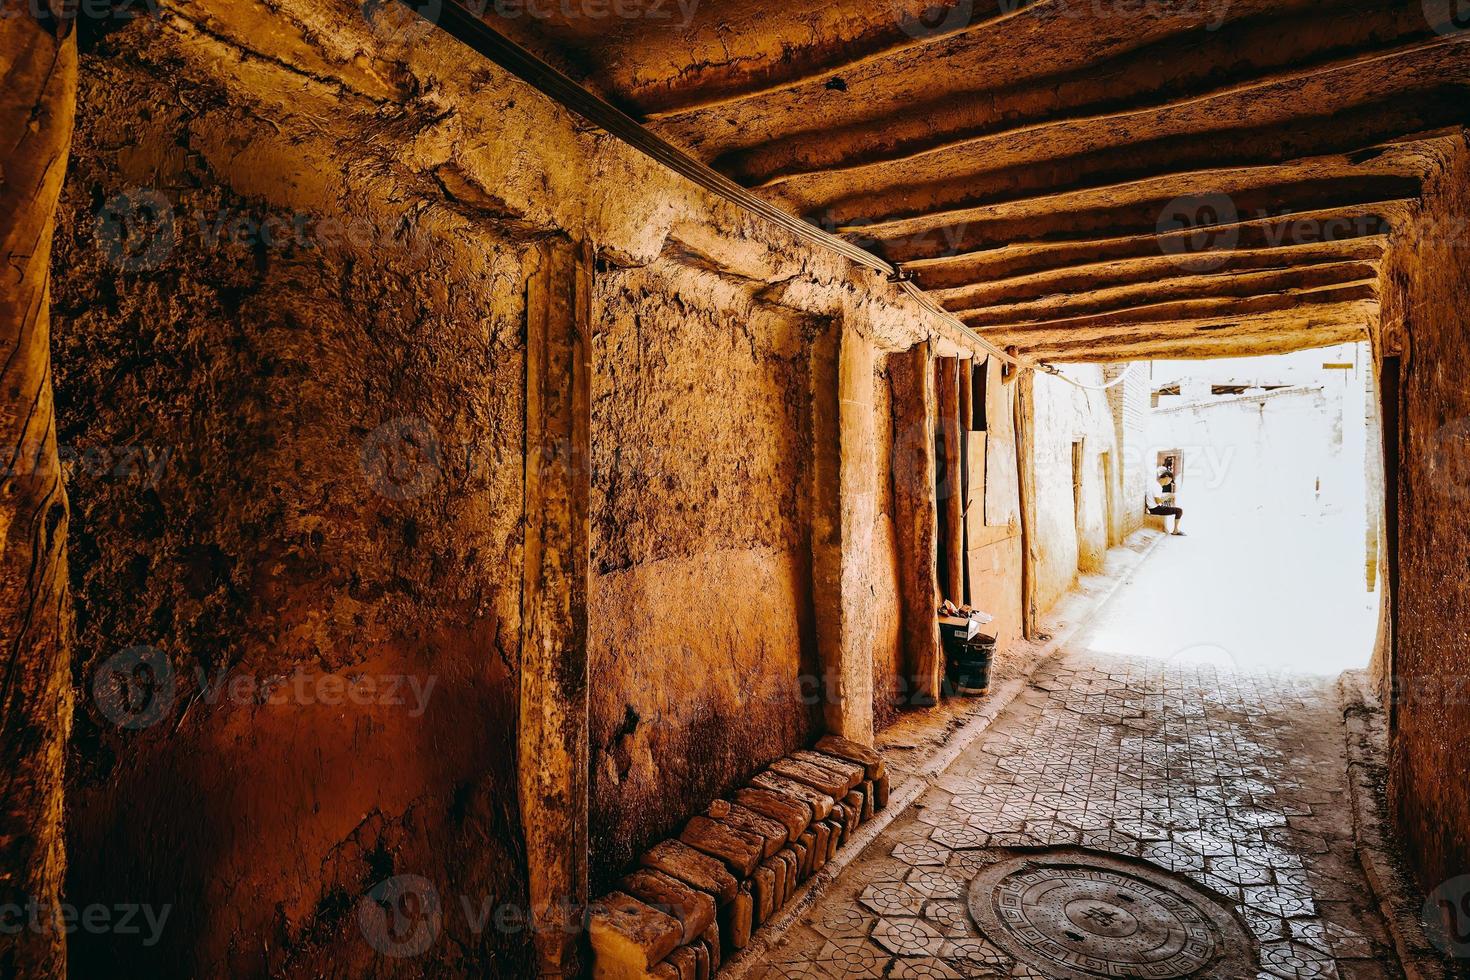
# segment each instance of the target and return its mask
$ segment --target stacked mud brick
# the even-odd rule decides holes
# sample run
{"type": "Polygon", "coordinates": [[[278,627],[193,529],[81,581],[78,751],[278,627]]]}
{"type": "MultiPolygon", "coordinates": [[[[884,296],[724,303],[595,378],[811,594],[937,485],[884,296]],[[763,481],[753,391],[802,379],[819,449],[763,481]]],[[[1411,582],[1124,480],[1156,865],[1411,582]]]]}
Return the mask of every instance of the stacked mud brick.
{"type": "Polygon", "coordinates": [[[730,799],[714,800],[703,813],[690,819],[679,837],[658,844],[642,856],[639,869],[622,878],[619,889],[591,904],[587,928],[593,952],[593,976],[610,980],[707,980],[718,971],[722,957],[746,946],[753,930],[786,905],[800,884],[826,864],[863,822],[887,804],[888,779],[880,756],[870,748],[831,735],[819,740],[815,751],[798,751],[773,763],[730,799]]]}

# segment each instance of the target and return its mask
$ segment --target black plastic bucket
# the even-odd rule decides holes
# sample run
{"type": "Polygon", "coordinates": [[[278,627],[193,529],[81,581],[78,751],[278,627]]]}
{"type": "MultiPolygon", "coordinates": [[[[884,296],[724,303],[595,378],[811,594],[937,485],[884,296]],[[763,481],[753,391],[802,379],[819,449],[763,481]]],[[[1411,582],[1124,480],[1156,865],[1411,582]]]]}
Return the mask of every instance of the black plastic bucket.
{"type": "Polygon", "coordinates": [[[996,637],[981,635],[960,644],[947,658],[947,678],[957,693],[964,695],[982,694],[989,690],[990,671],[996,644],[996,637]]]}

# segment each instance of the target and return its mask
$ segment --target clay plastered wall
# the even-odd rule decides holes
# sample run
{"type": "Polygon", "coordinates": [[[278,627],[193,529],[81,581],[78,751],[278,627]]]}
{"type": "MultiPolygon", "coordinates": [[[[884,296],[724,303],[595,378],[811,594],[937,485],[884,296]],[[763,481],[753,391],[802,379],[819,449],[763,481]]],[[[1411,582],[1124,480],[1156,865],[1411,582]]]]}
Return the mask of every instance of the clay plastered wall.
{"type": "MultiPolygon", "coordinates": [[[[548,236],[593,242],[605,260],[608,332],[629,360],[603,349],[598,386],[660,416],[602,402],[597,420],[634,450],[669,449],[679,458],[670,483],[613,487],[617,467],[598,473],[600,537],[594,615],[608,630],[597,642],[625,688],[600,687],[593,749],[611,756],[619,793],[598,815],[601,839],[628,853],[649,809],[670,822],[813,731],[806,704],[749,712],[745,683],[787,679],[812,656],[799,441],[788,423],[811,406],[799,322],[843,323],[887,351],[924,339],[923,319],[895,288],[715,200],[621,145],[588,132],[536,93],[416,21],[365,19],[358,4],[177,2],[90,47],[55,262],[57,392],[63,438],[71,455],[78,723],[70,764],[70,900],[170,908],[158,941],[78,935],[75,963],[138,975],[519,974],[525,971],[524,864],[515,787],[523,446],[523,260],[548,236]],[[358,915],[378,883],[432,887],[442,912],[416,956],[391,958],[365,939],[358,915]],[[126,668],[165,665],[178,685],[153,723],[124,728],[92,696],[100,676],[130,706],[155,692],[126,668]],[[746,291],[623,276],[615,269],[651,265],[667,255],[746,291]],[[617,740],[639,718],[683,716],[667,742],[617,740]],[[703,679],[651,636],[674,637],[711,656],[703,679]],[[681,364],[655,330],[710,344],[681,364]],[[754,314],[752,290],[803,314],[754,314]],[[732,616],[719,604],[736,585],[747,607],[732,616]]],[[[858,528],[871,506],[854,501],[841,526],[858,528]]]]}
{"type": "Polygon", "coordinates": [[[986,362],[986,433],[971,433],[971,496],[966,509],[971,604],[996,617],[985,629],[997,638],[997,653],[1002,657],[1021,636],[1023,626],[1021,608],[1022,585],[1019,492],[1016,445],[1014,432],[1016,385],[1003,383],[1001,367],[993,357],[986,362]]]}
{"type": "Polygon", "coordinates": [[[1410,855],[1427,890],[1470,867],[1470,727],[1465,678],[1470,675],[1470,590],[1465,589],[1465,571],[1470,560],[1470,490],[1470,347],[1467,343],[1466,311],[1470,309],[1470,154],[1462,145],[1430,185],[1419,221],[1396,241],[1385,276],[1383,327],[1391,351],[1400,328],[1408,333],[1409,353],[1403,362],[1400,470],[1398,642],[1393,667],[1397,689],[1397,735],[1391,766],[1390,793],[1410,855]]]}
{"type": "Polygon", "coordinates": [[[811,472],[810,379],[813,324],[787,311],[770,311],[742,302],[713,277],[672,268],[605,272],[599,279],[593,390],[593,584],[590,599],[593,892],[610,885],[642,848],[678,831],[690,810],[748,778],[762,763],[809,742],[818,722],[817,658],[812,605],[809,505],[811,472]]]}
{"type": "MultiPolygon", "coordinates": [[[[467,961],[504,976],[523,969],[522,936],[468,925],[458,897],[523,908],[514,779],[518,591],[522,424],[521,252],[446,211],[411,217],[358,184],[271,204],[230,191],[233,116],[210,91],[115,61],[89,57],[55,257],[55,358],[61,437],[70,454],[78,714],[69,773],[69,900],[79,904],[145,903],[168,915],[159,937],[72,935],[72,969],[80,975],[367,974],[380,957],[359,928],[359,898],[386,878],[413,874],[443,896],[443,935],[416,965],[455,973],[467,961]],[[262,239],[259,227],[293,217],[352,222],[358,236],[262,239]],[[160,213],[141,240],[122,241],[123,191],[160,213]]],[[[302,157],[254,146],[242,166],[315,183],[302,157]]]]}
{"type": "MultiPolygon", "coordinates": [[[[1098,567],[1107,550],[1106,503],[1100,453],[1107,451],[1116,459],[1116,433],[1106,396],[1100,391],[1082,389],[1040,373],[1035,380],[1035,422],[1036,512],[1039,559],[1037,564],[1036,601],[1038,610],[1047,611],[1075,582],[1079,568],[1089,570],[1098,567]],[[1084,442],[1081,523],[1077,522],[1073,492],[1073,442],[1080,440],[1084,442]]],[[[1093,365],[1069,365],[1068,374],[1085,384],[1102,384],[1102,369],[1093,365]]]]}

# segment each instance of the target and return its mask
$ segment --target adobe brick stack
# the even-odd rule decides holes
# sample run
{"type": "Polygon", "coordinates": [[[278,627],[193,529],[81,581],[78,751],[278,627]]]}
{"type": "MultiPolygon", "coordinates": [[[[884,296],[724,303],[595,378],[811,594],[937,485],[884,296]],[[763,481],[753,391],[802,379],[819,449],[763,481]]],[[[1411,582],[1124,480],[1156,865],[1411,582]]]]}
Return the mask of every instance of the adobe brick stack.
{"type": "Polygon", "coordinates": [[[590,904],[587,928],[594,955],[593,976],[602,980],[708,980],[718,971],[723,957],[746,947],[754,930],[782,909],[805,880],[826,865],[863,822],[887,805],[888,779],[882,759],[873,749],[835,736],[825,736],[810,750],[799,751],[777,760],[729,799],[718,799],[688,821],[678,838],[663,841],[641,856],[639,869],[622,878],[619,889],[590,904]]]}

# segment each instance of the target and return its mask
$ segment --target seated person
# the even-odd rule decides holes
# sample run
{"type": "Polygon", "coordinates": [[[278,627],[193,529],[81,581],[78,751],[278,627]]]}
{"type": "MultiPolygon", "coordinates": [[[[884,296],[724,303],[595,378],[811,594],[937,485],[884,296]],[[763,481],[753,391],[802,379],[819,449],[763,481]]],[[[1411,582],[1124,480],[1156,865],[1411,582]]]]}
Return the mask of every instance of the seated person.
{"type": "Polygon", "coordinates": [[[1163,465],[1158,469],[1157,476],[1164,494],[1171,494],[1175,493],[1174,478],[1174,457],[1170,456],[1165,458],[1163,465]]]}
{"type": "MultiPolygon", "coordinates": [[[[1176,506],[1165,506],[1160,504],[1157,491],[1150,485],[1146,490],[1145,504],[1147,513],[1156,516],[1171,516],[1175,518],[1173,534],[1182,537],[1183,533],[1180,529],[1183,514],[1183,510],[1176,506]]],[[[1171,481],[1172,478],[1160,475],[1157,482],[1162,486],[1171,481]]]]}

